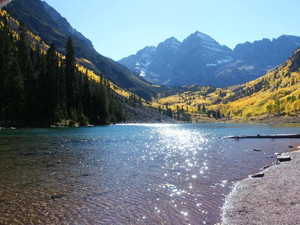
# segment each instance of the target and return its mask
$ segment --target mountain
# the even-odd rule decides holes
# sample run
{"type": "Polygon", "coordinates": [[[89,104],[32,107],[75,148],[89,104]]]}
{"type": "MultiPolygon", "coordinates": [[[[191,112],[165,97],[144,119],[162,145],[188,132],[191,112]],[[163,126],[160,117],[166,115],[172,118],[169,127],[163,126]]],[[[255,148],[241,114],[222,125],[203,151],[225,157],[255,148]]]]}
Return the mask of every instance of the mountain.
{"type": "Polygon", "coordinates": [[[162,84],[170,86],[195,85],[202,85],[200,86],[211,85],[221,87],[236,85],[255,79],[263,75],[269,70],[284,62],[300,45],[300,37],[284,35],[276,39],[271,40],[265,39],[251,43],[247,42],[242,44],[238,44],[233,50],[225,46],[220,45],[217,41],[205,34],[199,32],[195,32],[188,37],[181,43],[176,38],[171,38],[161,43],[156,47],[147,47],[140,51],[136,54],[122,59],[119,62],[133,71],[139,73],[149,81],[158,84],[162,84]]]}
{"type": "Polygon", "coordinates": [[[192,115],[200,121],[207,118],[202,113],[219,111],[222,116],[223,114],[226,118],[245,121],[257,121],[276,122],[277,120],[284,121],[299,121],[300,109],[300,47],[292,55],[289,59],[279,66],[271,70],[263,76],[247,83],[226,88],[202,87],[191,86],[190,89],[178,94],[159,99],[151,104],[157,107],[159,106],[163,109],[167,107],[171,108],[174,112],[183,111],[192,115]]]}
{"type": "Polygon", "coordinates": [[[252,43],[248,42],[241,44],[237,45],[233,51],[233,55],[234,61],[224,66],[221,70],[217,71],[216,78],[219,82],[223,83],[224,82],[229,85],[234,85],[244,83],[257,78],[265,74],[270,70],[279,65],[287,60],[290,56],[300,45],[300,37],[284,35],[276,39],[271,40],[267,39],[263,39],[252,43]]]}
{"type": "Polygon", "coordinates": [[[181,85],[200,84],[204,85],[209,83],[211,74],[216,70],[215,66],[232,60],[231,55],[232,51],[225,46],[222,46],[209,36],[199,32],[196,32],[185,39],[182,43],[173,37],[168,39],[161,43],[156,47],[153,46],[144,48],[136,54],[120,60],[119,62],[133,71],[138,72],[148,80],[156,84],[173,85],[181,85]]]}
{"type": "Polygon", "coordinates": [[[271,40],[267,39],[263,39],[260,41],[256,41],[252,43],[248,42],[242,44],[238,44],[235,48],[233,53],[235,58],[243,60],[246,64],[252,64],[264,66],[273,65],[278,65],[282,63],[288,59],[294,50],[295,51],[300,45],[300,37],[284,35],[276,39],[271,40]]]}
{"type": "Polygon", "coordinates": [[[232,61],[231,51],[232,50],[225,46],[222,46],[208,35],[198,32],[196,32],[185,39],[179,49],[176,63],[173,70],[172,80],[170,81],[170,85],[177,85],[181,84],[190,85],[194,84],[209,85],[214,78],[212,77],[216,70],[216,69],[220,67],[225,63],[232,61]]]}
{"type": "Polygon", "coordinates": [[[300,48],[298,48],[287,61],[278,67],[270,71],[264,76],[245,84],[228,89],[232,94],[223,100],[222,104],[218,104],[212,107],[214,108],[218,108],[223,112],[225,116],[238,119],[256,120],[266,120],[270,122],[274,122],[273,118],[283,116],[287,117],[287,120],[295,120],[299,122],[300,108],[300,48]]]}
{"type": "Polygon", "coordinates": [[[81,59],[81,63],[85,66],[99,74],[100,72],[104,74],[106,78],[110,80],[120,87],[133,92],[147,99],[150,99],[152,95],[156,94],[155,88],[149,83],[136,74],[130,71],[125,67],[118,63],[98,53],[94,48],[91,41],[85,37],[71,26],[68,21],[64,18],[53,8],[45,2],[38,0],[16,0],[7,5],[6,9],[10,15],[19,21],[23,21],[28,29],[35,34],[39,36],[49,45],[54,44],[59,52],[65,54],[65,44],[69,36],[73,37],[76,49],[76,58],[81,59]]]}
{"type": "Polygon", "coordinates": [[[172,37],[161,43],[156,47],[153,46],[147,47],[141,50],[135,55],[130,56],[119,61],[121,64],[129,66],[128,68],[146,78],[151,82],[157,84],[162,83],[160,84],[165,84],[170,78],[172,74],[172,70],[175,59],[176,60],[178,48],[180,47],[181,43],[176,38],[172,37]]]}

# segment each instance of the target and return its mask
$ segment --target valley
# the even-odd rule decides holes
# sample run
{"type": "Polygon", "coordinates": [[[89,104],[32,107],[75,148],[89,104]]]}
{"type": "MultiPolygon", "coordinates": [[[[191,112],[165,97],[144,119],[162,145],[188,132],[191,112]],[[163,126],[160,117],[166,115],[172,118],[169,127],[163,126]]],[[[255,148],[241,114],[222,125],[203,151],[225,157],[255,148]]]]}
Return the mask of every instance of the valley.
{"type": "Polygon", "coordinates": [[[289,3],[261,1],[214,1],[192,0],[187,3],[175,0],[123,1],[0,0],[0,224],[158,224],[222,224],[226,225],[263,224],[300,224],[297,202],[300,202],[299,164],[300,92],[300,41],[298,9],[300,4],[293,0],[289,3]]]}
{"type": "Polygon", "coordinates": [[[162,105],[162,107],[168,107],[175,111],[182,109],[188,113],[193,115],[195,121],[198,117],[198,121],[211,121],[206,116],[206,111],[212,110],[217,111],[218,109],[228,123],[230,120],[242,122],[266,122],[270,121],[277,122],[289,121],[299,122],[300,100],[300,73],[299,69],[300,61],[300,48],[293,53],[293,54],[286,62],[271,71],[265,75],[257,79],[244,84],[221,89],[222,88],[204,87],[190,87],[190,91],[186,91],[174,95],[159,99],[152,104],[155,106],[162,105]],[[286,120],[279,119],[286,116],[286,120]]]}
{"type": "MultiPolygon", "coordinates": [[[[265,39],[251,43],[238,44],[233,50],[220,44],[210,36],[197,31],[189,36],[181,42],[172,37],[161,43],[156,47],[152,46],[144,48],[135,55],[124,58],[117,63],[110,59],[99,54],[94,48],[92,42],[71,26],[68,21],[53,8],[45,2],[34,0],[26,1],[20,0],[9,4],[6,10],[16,22],[13,26],[16,31],[18,20],[24,21],[31,35],[29,39],[33,41],[33,46],[41,45],[45,52],[53,42],[62,56],[66,53],[64,43],[69,35],[74,38],[77,67],[80,72],[85,73],[92,79],[99,83],[100,76],[104,76],[110,83],[111,90],[122,99],[123,108],[127,110],[127,121],[145,122],[154,120],[140,120],[147,111],[151,112],[157,118],[168,116],[181,121],[190,122],[267,122],[272,118],[279,122],[284,121],[294,122],[298,121],[299,109],[299,68],[298,61],[299,50],[295,51],[300,45],[300,37],[285,35],[273,40],[265,39]],[[140,106],[148,110],[133,110],[130,105],[140,106]],[[44,12],[42,18],[39,12],[44,12]],[[134,104],[140,99],[140,104],[134,104]]],[[[161,118],[153,121],[169,121],[161,118]]]]}

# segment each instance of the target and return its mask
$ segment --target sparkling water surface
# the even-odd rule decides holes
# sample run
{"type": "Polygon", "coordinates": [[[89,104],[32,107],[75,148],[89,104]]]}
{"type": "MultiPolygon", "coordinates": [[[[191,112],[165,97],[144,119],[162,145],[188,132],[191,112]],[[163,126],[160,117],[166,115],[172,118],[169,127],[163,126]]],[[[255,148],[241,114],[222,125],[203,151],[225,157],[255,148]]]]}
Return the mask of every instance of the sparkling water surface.
{"type": "Polygon", "coordinates": [[[276,161],[274,153],[289,150],[288,146],[300,144],[300,139],[249,139],[239,140],[222,138],[229,135],[300,133],[300,125],[252,125],[218,124],[135,124],[100,127],[84,128],[31,129],[0,132],[0,224],[214,224],[220,221],[221,208],[234,183],[276,161]],[[261,152],[254,152],[253,148],[261,149],[261,152]]]}

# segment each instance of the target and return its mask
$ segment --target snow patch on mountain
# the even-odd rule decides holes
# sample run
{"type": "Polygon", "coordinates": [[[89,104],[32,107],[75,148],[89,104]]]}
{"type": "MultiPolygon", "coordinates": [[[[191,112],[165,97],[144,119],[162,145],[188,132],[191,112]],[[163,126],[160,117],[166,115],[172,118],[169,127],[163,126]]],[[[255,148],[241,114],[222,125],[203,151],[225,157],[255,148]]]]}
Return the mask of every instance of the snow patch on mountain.
{"type": "Polygon", "coordinates": [[[205,48],[211,51],[219,52],[223,52],[224,51],[217,46],[216,47],[207,45],[206,44],[205,48]]]}
{"type": "Polygon", "coordinates": [[[140,71],[140,76],[142,77],[146,77],[146,72],[144,71],[140,71]]]}
{"type": "Polygon", "coordinates": [[[227,57],[229,58],[218,59],[216,63],[207,63],[206,66],[208,67],[212,67],[228,63],[232,61],[233,59],[231,57],[227,57]]]}
{"type": "Polygon", "coordinates": [[[156,84],[175,85],[190,85],[194,84],[203,85],[214,85],[220,87],[243,83],[256,78],[264,73],[269,69],[285,61],[293,51],[299,47],[300,37],[285,35],[271,41],[267,39],[256,41],[252,43],[248,42],[236,46],[234,50],[226,46],[220,44],[215,40],[207,35],[197,31],[186,38],[181,42],[172,37],[162,42],[156,47],[149,47],[142,50],[135,55],[122,59],[120,62],[132,70],[132,69],[149,81],[156,84]]]}
{"type": "Polygon", "coordinates": [[[217,64],[211,63],[210,64],[206,64],[207,67],[212,67],[217,66],[217,64]]]}
{"type": "Polygon", "coordinates": [[[136,72],[141,75],[139,76],[145,77],[147,73],[149,66],[151,65],[156,53],[156,47],[152,46],[148,47],[146,47],[138,52],[135,64],[135,72],[136,72]]]}
{"type": "Polygon", "coordinates": [[[232,58],[230,57],[227,58],[219,60],[217,60],[217,64],[224,64],[232,61],[232,58]]]}
{"type": "Polygon", "coordinates": [[[208,42],[212,41],[216,41],[214,39],[207,35],[198,31],[195,33],[197,37],[205,41],[210,41],[208,42]]]}

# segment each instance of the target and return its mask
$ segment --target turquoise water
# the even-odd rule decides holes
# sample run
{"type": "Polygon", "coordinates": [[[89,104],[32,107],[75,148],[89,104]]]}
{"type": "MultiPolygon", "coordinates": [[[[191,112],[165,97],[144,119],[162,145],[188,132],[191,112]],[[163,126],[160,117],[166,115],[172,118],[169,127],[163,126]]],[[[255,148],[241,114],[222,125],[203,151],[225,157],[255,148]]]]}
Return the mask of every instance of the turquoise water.
{"type": "Polygon", "coordinates": [[[300,125],[273,125],[197,124],[181,124],[177,125],[157,124],[140,124],[85,128],[35,129],[8,131],[0,131],[0,224],[84,224],[214,224],[219,222],[221,209],[225,198],[234,183],[261,169],[262,167],[275,162],[274,153],[289,150],[288,146],[300,144],[300,139],[264,139],[234,140],[221,138],[229,135],[260,134],[300,133],[300,125]],[[260,148],[262,152],[253,152],[252,148],[260,148]]]}

